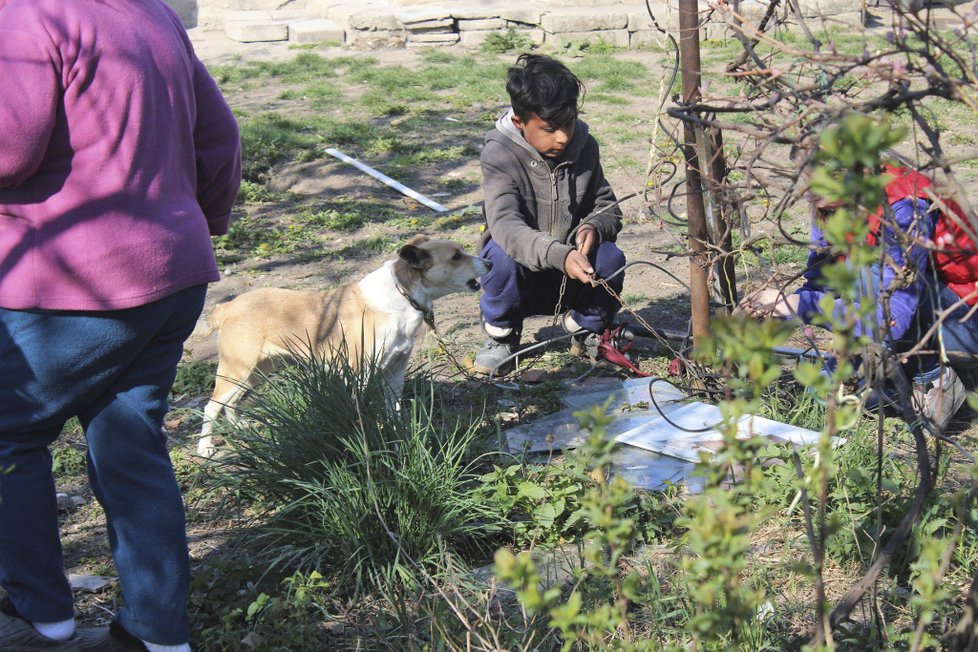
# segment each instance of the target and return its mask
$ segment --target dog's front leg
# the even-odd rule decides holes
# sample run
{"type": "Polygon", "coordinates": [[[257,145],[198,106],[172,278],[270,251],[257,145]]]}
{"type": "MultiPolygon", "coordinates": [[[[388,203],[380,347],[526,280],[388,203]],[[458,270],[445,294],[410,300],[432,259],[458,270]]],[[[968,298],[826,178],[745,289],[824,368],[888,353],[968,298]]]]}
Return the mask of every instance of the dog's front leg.
{"type": "Polygon", "coordinates": [[[405,382],[408,363],[409,359],[399,357],[392,361],[387,374],[385,374],[387,387],[387,407],[392,413],[400,411],[400,400],[405,382]]]}

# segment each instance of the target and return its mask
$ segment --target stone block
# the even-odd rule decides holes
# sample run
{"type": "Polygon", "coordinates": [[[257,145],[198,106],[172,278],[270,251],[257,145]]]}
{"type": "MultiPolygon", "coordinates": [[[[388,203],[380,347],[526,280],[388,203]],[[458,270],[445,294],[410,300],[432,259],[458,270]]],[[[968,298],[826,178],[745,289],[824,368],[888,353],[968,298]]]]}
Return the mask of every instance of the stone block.
{"type": "Polygon", "coordinates": [[[544,12],[543,10],[520,7],[514,7],[500,10],[499,17],[511,22],[519,23],[529,25],[539,26],[544,12]]]}
{"type": "Polygon", "coordinates": [[[257,20],[226,20],[224,27],[225,34],[234,41],[245,42],[284,41],[289,39],[288,23],[257,20]]]}
{"type": "Polygon", "coordinates": [[[477,49],[482,47],[489,35],[496,33],[497,32],[491,30],[479,31],[461,31],[459,34],[459,43],[462,47],[474,49],[477,49]]]}
{"type": "MultiPolygon", "coordinates": [[[[644,7],[627,11],[627,29],[632,32],[654,29],[652,18],[644,7]]],[[[653,4],[652,8],[655,19],[663,28],[670,28],[670,20],[673,15],[678,16],[678,12],[674,11],[666,5],[662,4],[658,6],[653,4]]]]}
{"type": "Polygon", "coordinates": [[[496,3],[474,4],[457,4],[453,3],[451,7],[451,13],[454,18],[461,20],[471,20],[499,18],[500,13],[504,8],[496,3]]]}
{"type": "Polygon", "coordinates": [[[198,4],[196,0],[165,0],[165,3],[173,9],[181,19],[185,28],[191,28],[197,26],[198,14],[198,4]]]}
{"type": "Polygon", "coordinates": [[[256,10],[245,10],[227,9],[224,14],[225,21],[251,20],[261,20],[282,23],[287,23],[288,21],[312,17],[310,12],[306,10],[298,9],[264,10],[260,9],[256,10]]]}
{"type": "Polygon", "coordinates": [[[621,4],[621,0],[547,0],[543,5],[550,7],[601,7],[612,6],[621,4]]]}
{"type": "Polygon", "coordinates": [[[559,44],[567,42],[593,42],[600,39],[616,47],[628,47],[630,41],[628,29],[616,29],[614,30],[600,30],[573,32],[566,32],[556,33],[547,32],[545,36],[545,42],[559,44]]]}
{"type": "Polygon", "coordinates": [[[447,30],[454,31],[454,19],[450,18],[419,22],[407,24],[402,24],[403,28],[411,32],[418,31],[447,30]]]}
{"type": "Polygon", "coordinates": [[[345,42],[345,31],[333,21],[325,19],[309,19],[289,23],[289,41],[299,44],[333,42],[341,44],[345,42]]]}
{"type": "Polygon", "coordinates": [[[430,6],[426,5],[406,8],[400,8],[394,11],[394,15],[403,25],[408,26],[419,23],[433,22],[452,19],[452,14],[451,10],[443,6],[430,6]]]}
{"type": "Polygon", "coordinates": [[[378,48],[395,48],[404,47],[406,43],[406,33],[402,31],[374,30],[373,31],[357,30],[346,31],[346,43],[349,44],[365,47],[369,49],[378,48]]]}
{"type": "Polygon", "coordinates": [[[636,48],[662,48],[666,36],[656,30],[640,30],[629,33],[629,47],[636,48]]]}
{"type": "Polygon", "coordinates": [[[500,18],[493,18],[489,19],[458,19],[458,27],[459,31],[501,30],[506,28],[507,22],[500,18]]]}
{"type": "Polygon", "coordinates": [[[452,32],[450,33],[410,33],[406,44],[410,47],[415,46],[429,46],[452,45],[459,42],[460,38],[458,33],[452,32]]]}
{"type": "Polygon", "coordinates": [[[402,25],[394,15],[393,13],[383,10],[369,10],[361,12],[348,14],[346,29],[366,31],[398,31],[402,30],[402,25]]]}
{"type": "Polygon", "coordinates": [[[543,15],[540,21],[540,25],[545,31],[550,33],[583,32],[595,30],[608,30],[627,29],[628,17],[625,12],[617,11],[591,11],[584,9],[572,8],[551,11],[543,15]]]}

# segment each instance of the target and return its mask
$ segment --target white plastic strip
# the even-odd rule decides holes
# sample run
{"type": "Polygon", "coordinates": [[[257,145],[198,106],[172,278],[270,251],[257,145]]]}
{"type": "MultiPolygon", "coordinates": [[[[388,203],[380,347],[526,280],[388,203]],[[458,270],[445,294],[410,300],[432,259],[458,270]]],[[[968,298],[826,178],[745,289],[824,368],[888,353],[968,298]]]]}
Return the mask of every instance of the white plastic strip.
{"type": "Polygon", "coordinates": [[[427,206],[437,212],[447,212],[448,209],[436,202],[405,186],[397,181],[369,166],[333,148],[326,148],[324,152],[346,163],[350,164],[378,180],[406,195],[427,206]]]}

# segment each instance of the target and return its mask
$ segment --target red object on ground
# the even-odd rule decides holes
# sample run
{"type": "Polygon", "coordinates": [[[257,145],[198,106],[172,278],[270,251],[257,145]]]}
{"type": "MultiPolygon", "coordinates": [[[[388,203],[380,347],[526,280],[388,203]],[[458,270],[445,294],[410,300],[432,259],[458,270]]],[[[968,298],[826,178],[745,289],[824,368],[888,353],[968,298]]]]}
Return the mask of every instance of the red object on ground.
{"type": "Polygon", "coordinates": [[[639,377],[648,377],[651,375],[641,371],[625,354],[633,346],[633,341],[623,334],[624,325],[620,325],[612,329],[605,329],[600,338],[597,349],[597,359],[602,359],[627,369],[639,377]]]}

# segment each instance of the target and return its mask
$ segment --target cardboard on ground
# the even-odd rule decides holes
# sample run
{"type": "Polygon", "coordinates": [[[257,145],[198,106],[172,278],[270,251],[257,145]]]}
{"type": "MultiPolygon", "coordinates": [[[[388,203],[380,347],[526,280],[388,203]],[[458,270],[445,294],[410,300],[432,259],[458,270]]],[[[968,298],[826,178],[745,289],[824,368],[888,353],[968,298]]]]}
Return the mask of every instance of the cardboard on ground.
{"type": "MultiPolygon", "coordinates": [[[[615,441],[656,453],[694,462],[699,461],[701,451],[711,455],[722,445],[722,434],[713,428],[723,420],[718,406],[699,402],[689,403],[667,413],[668,421],[661,416],[646,420],[633,428],[615,436],[615,441]]],[[[754,436],[765,437],[776,443],[791,443],[799,446],[815,444],[820,436],[818,432],[789,425],[753,415],[745,415],[738,420],[738,438],[745,439],[754,436]]]]}

